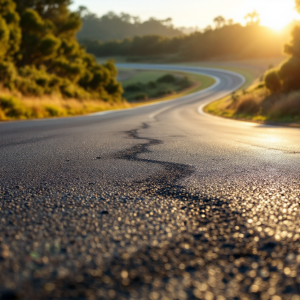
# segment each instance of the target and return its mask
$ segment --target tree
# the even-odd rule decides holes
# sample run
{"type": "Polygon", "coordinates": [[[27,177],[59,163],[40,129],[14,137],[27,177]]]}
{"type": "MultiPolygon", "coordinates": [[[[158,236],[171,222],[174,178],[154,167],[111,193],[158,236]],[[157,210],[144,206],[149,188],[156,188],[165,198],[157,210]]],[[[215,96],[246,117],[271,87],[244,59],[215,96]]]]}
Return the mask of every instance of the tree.
{"type": "Polygon", "coordinates": [[[229,19],[228,21],[227,19],[227,24],[228,26],[232,26],[234,24],[234,20],[233,19],[229,19]]]}
{"type": "Polygon", "coordinates": [[[71,0],[15,0],[17,7],[17,12],[21,15],[26,9],[30,9],[35,10],[42,19],[48,19],[55,23],[55,24],[59,26],[63,23],[66,18],[70,13],[67,7],[71,4],[71,0]]]}
{"type": "Polygon", "coordinates": [[[172,24],[172,20],[173,22],[172,18],[168,18],[164,20],[161,20],[161,23],[165,25],[167,27],[172,27],[173,25],[172,24]]]}
{"type": "Polygon", "coordinates": [[[244,18],[246,19],[247,23],[247,25],[259,24],[260,22],[260,16],[258,12],[256,11],[251,12],[253,13],[248,13],[244,18]]]}
{"type": "Polygon", "coordinates": [[[19,25],[20,17],[16,11],[16,7],[15,3],[11,0],[0,0],[0,63],[2,59],[8,61],[14,60],[14,56],[18,51],[20,46],[21,38],[21,31],[19,25]]]}
{"type": "Polygon", "coordinates": [[[122,101],[122,87],[116,80],[117,70],[112,62],[100,66],[92,55],[87,54],[83,46],[79,45],[75,36],[81,25],[80,13],[84,12],[87,8],[81,7],[77,13],[68,11],[69,0],[14,0],[0,0],[0,83],[11,89],[16,89],[24,95],[40,96],[46,94],[57,93],[64,97],[103,99],[109,101],[122,101]]]}
{"type": "Polygon", "coordinates": [[[80,17],[82,18],[86,15],[90,13],[87,7],[85,6],[79,6],[77,11],[80,17]]]}
{"type": "Polygon", "coordinates": [[[130,37],[149,35],[159,35],[169,37],[179,36],[183,34],[180,30],[174,28],[172,24],[172,19],[168,18],[164,20],[158,20],[154,18],[150,18],[149,20],[142,22],[139,17],[132,16],[126,13],[122,13],[118,15],[110,11],[108,14],[98,17],[90,13],[84,15],[82,19],[83,23],[82,28],[77,35],[78,40],[82,42],[87,39],[106,41],[118,40],[130,37]]]}
{"type": "Polygon", "coordinates": [[[217,17],[213,19],[215,20],[213,20],[216,25],[217,30],[218,29],[224,26],[225,22],[226,21],[224,17],[220,16],[217,17]]]}
{"type": "Polygon", "coordinates": [[[132,21],[133,19],[134,24],[140,24],[141,22],[141,21],[140,17],[136,16],[132,16],[132,21]]]}

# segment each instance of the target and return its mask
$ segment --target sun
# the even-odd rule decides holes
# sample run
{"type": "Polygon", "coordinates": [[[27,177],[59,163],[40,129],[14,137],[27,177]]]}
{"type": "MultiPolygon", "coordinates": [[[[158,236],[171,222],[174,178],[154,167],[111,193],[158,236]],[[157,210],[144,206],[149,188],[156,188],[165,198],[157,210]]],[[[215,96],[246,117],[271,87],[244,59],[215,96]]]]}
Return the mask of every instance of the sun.
{"type": "Polygon", "coordinates": [[[280,31],[284,29],[287,25],[293,21],[293,19],[289,16],[278,16],[277,18],[273,15],[265,15],[261,14],[261,24],[270,28],[276,31],[280,31]]]}
{"type": "Polygon", "coordinates": [[[243,5],[243,10],[249,12],[256,11],[260,14],[261,25],[266,26],[275,30],[278,31],[282,30],[294,20],[300,17],[295,10],[295,0],[244,0],[243,5]]]}
{"type": "Polygon", "coordinates": [[[278,0],[280,1],[274,0],[271,1],[265,0],[259,2],[258,4],[257,10],[260,15],[261,24],[265,26],[269,27],[277,31],[279,31],[283,29],[294,20],[299,18],[299,16],[296,12],[294,8],[295,4],[294,0],[290,1],[291,0],[278,0]]]}

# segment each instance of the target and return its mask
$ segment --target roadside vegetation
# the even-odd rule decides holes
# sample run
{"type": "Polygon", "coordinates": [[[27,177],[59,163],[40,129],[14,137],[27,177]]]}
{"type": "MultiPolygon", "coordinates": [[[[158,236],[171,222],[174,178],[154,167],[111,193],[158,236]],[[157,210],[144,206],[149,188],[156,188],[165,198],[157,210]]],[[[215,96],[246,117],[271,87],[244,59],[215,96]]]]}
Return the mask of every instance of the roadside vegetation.
{"type": "Polygon", "coordinates": [[[85,49],[76,41],[76,34],[81,26],[81,20],[79,15],[68,10],[70,0],[45,0],[42,5],[39,0],[0,0],[0,120],[20,118],[33,118],[86,113],[104,107],[124,106],[126,104],[122,96],[122,86],[116,80],[117,70],[113,62],[109,61],[101,65],[96,60],[91,54],[86,53],[85,49]],[[76,108],[71,106],[77,102],[76,108]]]}
{"type": "MultiPolygon", "coordinates": [[[[220,100],[207,106],[204,111],[217,115],[227,117],[247,120],[266,121],[278,121],[292,123],[300,123],[300,67],[300,25],[296,25],[292,31],[290,43],[285,45],[284,49],[288,57],[278,68],[270,68],[264,75],[262,80],[249,88],[239,92],[234,93],[229,97],[220,100]]],[[[296,1],[297,7],[300,13],[300,1],[296,1]]]]}
{"type": "Polygon", "coordinates": [[[138,82],[134,83],[124,86],[124,92],[125,90],[124,97],[129,101],[133,101],[146,100],[150,98],[157,98],[162,97],[176,93],[188,88],[192,86],[193,82],[186,76],[175,76],[171,74],[167,74],[154,81],[150,81],[146,83],[138,82]]]}
{"type": "Polygon", "coordinates": [[[171,99],[175,97],[181,96],[201,90],[210,86],[214,83],[213,79],[207,76],[196,74],[192,74],[177,72],[168,73],[164,71],[152,71],[132,70],[128,70],[127,74],[132,75],[126,78],[126,73],[123,73],[121,68],[121,73],[125,78],[122,82],[123,88],[125,92],[124,97],[131,103],[138,103],[142,102],[146,103],[150,101],[162,99],[171,99]]]}

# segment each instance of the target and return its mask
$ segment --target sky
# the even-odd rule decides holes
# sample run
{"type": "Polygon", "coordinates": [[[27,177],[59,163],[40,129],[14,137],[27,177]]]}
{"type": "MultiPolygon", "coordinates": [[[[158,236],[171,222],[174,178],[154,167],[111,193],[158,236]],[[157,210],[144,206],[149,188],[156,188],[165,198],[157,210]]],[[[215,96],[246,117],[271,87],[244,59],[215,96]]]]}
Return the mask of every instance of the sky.
{"type": "Polygon", "coordinates": [[[212,20],[217,16],[221,15],[227,19],[234,19],[236,22],[245,23],[244,17],[246,14],[255,10],[261,15],[261,24],[268,26],[274,29],[279,30],[293,20],[297,18],[299,19],[299,15],[294,11],[294,0],[152,0],[148,1],[142,0],[73,0],[71,10],[76,10],[79,5],[86,6],[92,12],[100,16],[110,11],[117,13],[124,12],[135,16],[139,16],[143,21],[150,17],[154,17],[158,19],[165,19],[169,17],[173,18],[173,24],[177,27],[193,27],[197,26],[202,29],[209,25],[213,24],[212,20]]]}

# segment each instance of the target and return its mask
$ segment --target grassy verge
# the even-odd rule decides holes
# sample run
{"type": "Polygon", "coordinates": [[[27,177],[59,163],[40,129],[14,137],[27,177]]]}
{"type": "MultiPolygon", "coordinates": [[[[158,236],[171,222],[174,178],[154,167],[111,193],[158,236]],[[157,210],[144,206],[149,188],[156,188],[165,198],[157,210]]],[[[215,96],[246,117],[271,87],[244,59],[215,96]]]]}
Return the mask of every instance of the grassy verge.
{"type": "Polygon", "coordinates": [[[269,91],[265,87],[258,84],[254,84],[247,89],[242,91],[239,91],[234,94],[209,104],[204,109],[205,112],[218,116],[237,120],[258,122],[259,123],[280,123],[284,125],[299,127],[300,123],[300,118],[299,114],[300,108],[300,92],[296,91],[291,93],[271,95],[269,91]]]}
{"type": "MultiPolygon", "coordinates": [[[[213,79],[209,77],[195,74],[183,74],[188,75],[189,79],[193,82],[192,86],[179,92],[171,94],[167,96],[152,99],[145,101],[141,101],[134,103],[125,102],[115,103],[110,103],[98,100],[93,100],[63,99],[59,97],[50,96],[36,97],[24,97],[18,94],[14,94],[4,89],[0,90],[0,121],[20,120],[46,118],[59,117],[63,117],[81,115],[103,111],[129,108],[154,103],[160,101],[171,100],[175,98],[199,91],[208,87],[214,83],[213,79]]],[[[157,78],[167,72],[154,72],[150,74],[144,70],[141,74],[137,73],[138,74],[133,73],[134,77],[129,77],[127,83],[134,82],[137,80],[146,82],[150,79],[151,80],[157,78]]]]}
{"type": "MultiPolygon", "coordinates": [[[[229,118],[235,118],[234,114],[235,114],[234,110],[229,108],[229,106],[232,100],[232,96],[230,95],[223,98],[209,104],[204,107],[204,112],[212,114],[218,116],[229,118]]],[[[255,73],[250,71],[249,69],[237,68],[233,67],[215,66],[213,67],[218,68],[224,69],[238,73],[245,77],[245,81],[244,85],[239,89],[241,90],[249,88],[254,82],[256,80],[257,80],[255,73]]]]}
{"type": "Polygon", "coordinates": [[[37,98],[21,97],[17,97],[8,93],[1,93],[0,98],[0,121],[22,120],[31,119],[73,116],[87,114],[101,111],[128,108],[131,106],[126,102],[116,103],[109,103],[97,100],[87,100],[83,101],[76,99],[64,99],[53,97],[41,97],[37,98]]]}

